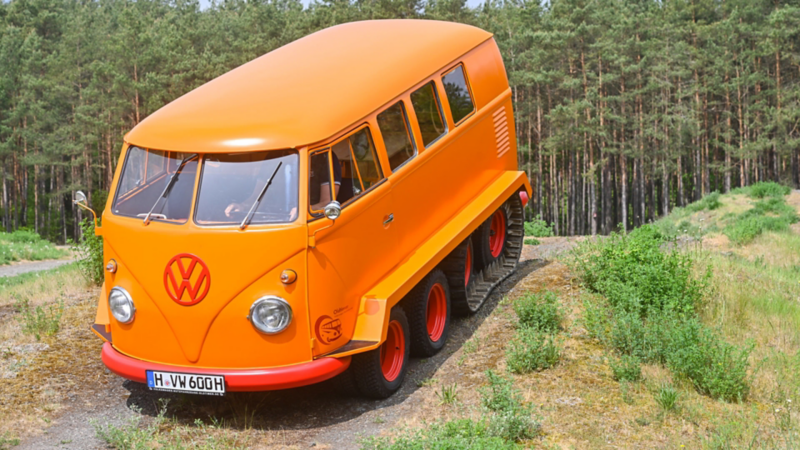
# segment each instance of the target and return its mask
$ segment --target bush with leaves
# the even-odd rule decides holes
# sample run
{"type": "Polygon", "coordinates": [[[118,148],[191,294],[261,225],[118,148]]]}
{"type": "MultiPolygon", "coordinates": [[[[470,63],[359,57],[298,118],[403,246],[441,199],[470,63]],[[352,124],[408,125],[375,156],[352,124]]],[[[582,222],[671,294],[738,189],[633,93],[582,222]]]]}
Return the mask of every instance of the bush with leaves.
{"type": "Polygon", "coordinates": [[[19,314],[17,319],[24,334],[33,335],[37,341],[43,336],[53,336],[60,330],[60,320],[63,314],[64,308],[64,304],[63,300],[56,304],[46,306],[40,306],[32,307],[27,298],[17,299],[16,308],[19,314]]]}
{"type": "Polygon", "coordinates": [[[82,233],[82,239],[72,248],[78,254],[78,259],[77,263],[82,273],[89,282],[98,285],[102,284],[104,280],[103,240],[101,236],[96,236],[94,230],[94,222],[87,218],[80,222],[80,226],[82,233]]]}
{"type": "Polygon", "coordinates": [[[559,343],[554,335],[540,329],[534,328],[520,328],[516,332],[509,345],[506,354],[506,360],[510,371],[520,374],[549,368],[555,365],[560,358],[561,351],[559,343]]]}
{"type": "Polygon", "coordinates": [[[529,222],[524,223],[525,236],[540,237],[551,237],[555,235],[552,224],[548,225],[547,222],[541,219],[541,216],[538,216],[529,222]]]}
{"type": "Polygon", "coordinates": [[[615,380],[620,381],[626,381],[633,382],[638,381],[642,378],[641,365],[641,360],[635,356],[627,355],[622,355],[622,357],[611,362],[612,373],[615,380]]]}
{"type": "Polygon", "coordinates": [[[758,182],[746,188],[750,197],[760,199],[767,197],[782,197],[787,195],[791,192],[791,188],[771,181],[767,182],[758,182]]]}
{"type": "Polygon", "coordinates": [[[543,331],[555,332],[559,330],[563,319],[563,312],[558,303],[557,297],[555,293],[551,291],[546,291],[539,293],[533,293],[529,292],[514,301],[513,307],[518,317],[520,326],[539,329],[543,331]]]}

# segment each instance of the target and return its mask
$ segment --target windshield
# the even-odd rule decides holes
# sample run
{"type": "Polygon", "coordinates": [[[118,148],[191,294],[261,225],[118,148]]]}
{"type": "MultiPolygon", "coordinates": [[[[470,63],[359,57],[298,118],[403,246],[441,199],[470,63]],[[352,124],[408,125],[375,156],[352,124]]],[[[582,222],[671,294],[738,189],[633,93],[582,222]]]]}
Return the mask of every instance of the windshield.
{"type": "Polygon", "coordinates": [[[112,208],[114,214],[133,217],[143,218],[152,210],[151,219],[183,224],[188,220],[199,158],[194,158],[187,161],[174,181],[170,190],[165,193],[165,188],[183,160],[191,155],[175,152],[151,151],[131,146],[127,152],[126,159],[112,208]],[[163,192],[167,198],[159,198],[163,192]]]}
{"type": "Polygon", "coordinates": [[[249,222],[250,224],[283,223],[294,221],[298,215],[298,154],[294,151],[271,151],[230,155],[220,154],[207,154],[203,162],[195,218],[195,222],[201,225],[239,225],[247,218],[248,214],[274,173],[274,179],[254,210],[249,222]]]}

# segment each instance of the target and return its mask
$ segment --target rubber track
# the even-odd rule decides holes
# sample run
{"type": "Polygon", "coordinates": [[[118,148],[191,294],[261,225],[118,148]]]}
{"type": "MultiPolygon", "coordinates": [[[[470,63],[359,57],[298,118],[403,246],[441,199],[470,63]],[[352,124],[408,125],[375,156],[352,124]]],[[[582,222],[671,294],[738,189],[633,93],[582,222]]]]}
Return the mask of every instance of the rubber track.
{"type": "Polygon", "coordinates": [[[506,212],[508,230],[507,241],[502,255],[493,263],[475,274],[471,283],[467,288],[467,302],[452,302],[452,312],[459,315],[472,314],[480,309],[494,289],[498,285],[514,272],[517,266],[522,252],[524,236],[524,218],[521,200],[517,192],[500,207],[505,208],[506,212]]]}
{"type": "Polygon", "coordinates": [[[468,286],[464,286],[464,279],[467,247],[470,245],[471,237],[469,237],[451,252],[442,262],[440,266],[447,278],[450,290],[451,306],[451,311],[452,315],[462,316],[470,314],[475,311],[470,311],[468,304],[468,291],[470,286],[474,284],[476,277],[474,270],[475,265],[473,260],[473,273],[471,274],[468,286]]]}

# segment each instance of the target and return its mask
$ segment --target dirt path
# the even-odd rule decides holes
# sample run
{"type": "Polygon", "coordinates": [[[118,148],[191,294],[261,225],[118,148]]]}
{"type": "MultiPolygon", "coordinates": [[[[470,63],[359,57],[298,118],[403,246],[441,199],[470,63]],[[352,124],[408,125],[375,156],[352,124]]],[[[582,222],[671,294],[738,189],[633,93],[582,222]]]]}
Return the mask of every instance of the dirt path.
{"type": "Polygon", "coordinates": [[[403,388],[389,399],[378,401],[350,397],[343,393],[335,379],[313,386],[284,391],[260,393],[233,393],[221,398],[154,393],[139,385],[123,380],[108,372],[99,361],[99,340],[97,346],[97,364],[92,363],[93,380],[80,380],[59,416],[44,433],[23,441],[18,449],[60,448],[67,449],[105,448],[104,443],[97,438],[92,423],[122,423],[138,415],[131,410],[139,410],[146,420],[157,416],[160,399],[170,399],[167,416],[184,425],[191,425],[198,417],[207,423],[214,421],[242,436],[242,441],[254,448],[275,448],[356,449],[362,437],[377,435],[414,420],[434,420],[438,415],[430,409],[430,380],[480,376],[481,371],[459,365],[465,353],[461,348],[487,320],[498,320],[491,316],[501,298],[514,293],[515,287],[533,272],[550,264],[541,257],[551,258],[574,245],[572,240],[561,238],[544,238],[540,246],[526,246],[519,269],[494,292],[480,312],[474,316],[453,320],[451,334],[444,349],[436,357],[412,360],[403,388]],[[81,381],[92,385],[82,389],[81,381]],[[439,375],[445,365],[448,370],[439,375]]]}
{"type": "Polygon", "coordinates": [[[75,259],[65,259],[61,260],[29,261],[15,263],[4,266],[0,266],[0,277],[10,277],[30,272],[34,272],[52,269],[73,262],[75,259]]]}

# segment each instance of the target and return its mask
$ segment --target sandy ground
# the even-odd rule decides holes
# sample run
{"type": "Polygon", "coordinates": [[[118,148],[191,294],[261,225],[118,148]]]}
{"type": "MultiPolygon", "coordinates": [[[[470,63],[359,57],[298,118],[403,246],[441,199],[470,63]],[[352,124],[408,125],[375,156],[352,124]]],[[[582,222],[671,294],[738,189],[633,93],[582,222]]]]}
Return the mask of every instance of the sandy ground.
{"type": "MultiPolygon", "coordinates": [[[[97,437],[92,422],[119,424],[138,415],[132,410],[140,410],[146,419],[157,415],[159,399],[170,399],[168,416],[183,424],[191,424],[196,419],[222,419],[227,428],[245,430],[252,448],[279,448],[356,449],[362,437],[383,434],[397,426],[437,418],[430,410],[431,387],[425,387],[425,380],[472,378],[482,375],[470,365],[462,366],[459,359],[464,357],[463,345],[480,327],[492,326],[492,314],[502,297],[513,294],[515,288],[534,272],[548,265],[547,260],[572,247],[574,240],[566,238],[540,238],[541,245],[525,247],[518,270],[497,289],[478,314],[471,317],[453,320],[448,342],[442,351],[433,358],[412,360],[409,372],[401,390],[389,399],[378,401],[350,397],[342,394],[335,379],[313,386],[284,391],[261,393],[233,393],[221,398],[153,393],[142,386],[122,379],[110,373],[99,360],[100,344],[97,339],[97,359],[86,372],[95,374],[87,380],[85,375],[74,375],[74,393],[69,395],[57,417],[42,434],[25,439],[17,449],[38,449],[45,448],[84,449],[107,448],[97,437]]],[[[96,339],[87,333],[86,339],[96,339]]]]}
{"type": "Polygon", "coordinates": [[[30,272],[34,272],[52,269],[73,262],[73,259],[65,259],[61,260],[29,261],[19,262],[4,266],[0,266],[0,277],[10,277],[30,272]]]}

